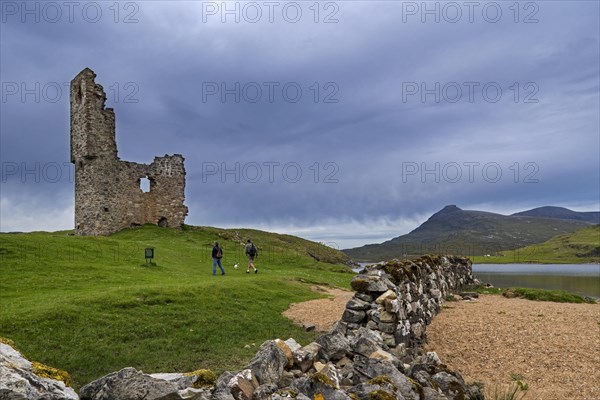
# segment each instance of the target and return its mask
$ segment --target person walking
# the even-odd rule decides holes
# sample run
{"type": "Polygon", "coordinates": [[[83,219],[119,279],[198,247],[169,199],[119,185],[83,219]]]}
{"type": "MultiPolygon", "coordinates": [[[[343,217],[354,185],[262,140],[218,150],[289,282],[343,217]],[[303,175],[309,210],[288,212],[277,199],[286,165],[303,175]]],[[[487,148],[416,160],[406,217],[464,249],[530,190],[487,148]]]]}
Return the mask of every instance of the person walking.
{"type": "Polygon", "coordinates": [[[223,256],[223,251],[218,242],[215,242],[214,246],[212,250],[213,268],[212,274],[216,276],[216,269],[217,265],[218,265],[221,271],[221,275],[225,275],[225,272],[222,266],[221,260],[223,256]]]}
{"type": "Polygon", "coordinates": [[[254,264],[254,258],[258,256],[258,252],[257,249],[250,239],[249,240],[248,238],[247,243],[245,246],[245,253],[248,259],[248,265],[246,273],[250,273],[250,268],[253,268],[254,272],[255,273],[259,272],[258,271],[254,264]]]}

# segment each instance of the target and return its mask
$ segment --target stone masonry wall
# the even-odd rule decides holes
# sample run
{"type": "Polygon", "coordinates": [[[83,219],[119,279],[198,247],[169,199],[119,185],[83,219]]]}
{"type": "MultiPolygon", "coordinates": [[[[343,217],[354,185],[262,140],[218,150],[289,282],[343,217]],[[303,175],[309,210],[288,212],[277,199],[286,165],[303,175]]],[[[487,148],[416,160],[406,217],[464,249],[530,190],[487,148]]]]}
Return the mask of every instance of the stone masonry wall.
{"type": "Polygon", "coordinates": [[[128,227],[151,223],[169,227],[182,227],[188,210],[184,204],[185,178],[184,158],[179,153],[172,156],[155,157],[151,164],[145,164],[123,161],[118,158],[115,135],[115,116],[112,108],[105,108],[106,95],[101,85],[95,83],[95,73],[87,67],[71,81],[71,162],[75,164],[75,234],[80,235],[106,235],[128,227]],[[141,178],[148,178],[150,182],[150,192],[143,192],[140,187],[141,178]]]}
{"type": "Polygon", "coordinates": [[[385,344],[396,351],[397,355],[403,355],[407,352],[414,352],[426,339],[425,328],[440,310],[443,300],[450,292],[458,290],[463,286],[473,282],[471,262],[468,258],[456,257],[425,256],[415,260],[386,262],[369,266],[353,279],[352,286],[356,292],[353,299],[348,302],[342,320],[351,329],[356,329],[362,326],[374,331],[380,332],[385,344]]]}

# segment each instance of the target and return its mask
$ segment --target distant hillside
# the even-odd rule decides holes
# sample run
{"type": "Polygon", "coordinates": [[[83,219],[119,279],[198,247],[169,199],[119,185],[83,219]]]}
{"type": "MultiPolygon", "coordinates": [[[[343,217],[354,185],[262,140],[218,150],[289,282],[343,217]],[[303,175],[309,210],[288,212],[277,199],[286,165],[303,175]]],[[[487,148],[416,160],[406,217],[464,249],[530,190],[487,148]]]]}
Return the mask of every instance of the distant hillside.
{"type": "Polygon", "coordinates": [[[429,253],[439,253],[471,256],[476,255],[495,254],[504,250],[513,249],[544,242],[557,235],[569,233],[589,225],[587,221],[514,215],[508,216],[488,212],[463,210],[454,205],[449,205],[431,216],[426,222],[411,232],[380,244],[373,244],[351,249],[342,250],[355,261],[378,261],[393,258],[400,258],[429,253]]]}
{"type": "MultiPolygon", "coordinates": [[[[346,264],[349,260],[348,256],[341,251],[330,247],[323,244],[287,234],[281,234],[250,229],[225,229],[206,227],[186,226],[183,231],[195,232],[212,231],[221,239],[236,243],[236,241],[239,246],[236,251],[238,253],[242,252],[244,246],[247,238],[251,238],[257,245],[260,252],[269,254],[273,257],[287,257],[291,256],[298,257],[306,257],[321,262],[331,264],[346,264]]],[[[205,245],[212,249],[212,242],[205,245]]]]}
{"type": "Polygon", "coordinates": [[[595,224],[600,224],[600,212],[578,212],[565,208],[561,207],[545,206],[513,214],[513,216],[518,216],[550,218],[570,220],[584,221],[595,224]]]}
{"type": "Polygon", "coordinates": [[[543,243],[504,252],[502,256],[490,257],[475,257],[473,261],[479,263],[587,263],[600,263],[600,225],[595,225],[590,227],[586,227],[569,234],[561,235],[555,237],[543,243]]]}

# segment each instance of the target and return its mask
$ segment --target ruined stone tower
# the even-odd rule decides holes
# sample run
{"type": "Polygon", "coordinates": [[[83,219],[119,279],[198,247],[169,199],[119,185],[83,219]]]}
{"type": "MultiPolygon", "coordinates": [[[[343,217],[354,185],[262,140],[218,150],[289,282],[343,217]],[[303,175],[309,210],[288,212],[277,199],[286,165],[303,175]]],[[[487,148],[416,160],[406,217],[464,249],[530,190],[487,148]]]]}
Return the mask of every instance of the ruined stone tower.
{"type": "Polygon", "coordinates": [[[71,127],[71,161],[75,166],[75,234],[80,235],[107,235],[128,227],[150,223],[168,227],[182,227],[188,210],[184,203],[185,176],[184,159],[180,154],[155,158],[151,164],[145,164],[123,161],[118,158],[115,136],[115,115],[113,109],[105,107],[106,96],[101,85],[95,83],[96,74],[87,67],[75,77],[70,83],[71,127]],[[140,187],[141,178],[147,178],[150,182],[150,191],[144,192],[140,187]]]}

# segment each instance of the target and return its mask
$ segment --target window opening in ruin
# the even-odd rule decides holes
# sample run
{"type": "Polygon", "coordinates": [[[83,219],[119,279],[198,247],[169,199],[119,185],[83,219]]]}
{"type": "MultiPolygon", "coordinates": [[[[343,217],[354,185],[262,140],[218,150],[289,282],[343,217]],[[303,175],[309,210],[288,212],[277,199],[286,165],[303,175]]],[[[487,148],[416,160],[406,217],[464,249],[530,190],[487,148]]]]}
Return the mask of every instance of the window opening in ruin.
{"type": "Polygon", "coordinates": [[[81,102],[83,96],[82,93],[82,89],[80,85],[78,85],[76,89],[76,100],[77,102],[81,102]]]}
{"type": "Polygon", "coordinates": [[[158,221],[158,226],[163,227],[167,227],[168,225],[167,218],[163,217],[161,217],[158,221]]]}
{"type": "Polygon", "coordinates": [[[140,189],[143,191],[141,192],[148,193],[150,190],[150,180],[146,177],[140,179],[140,189]]]}

